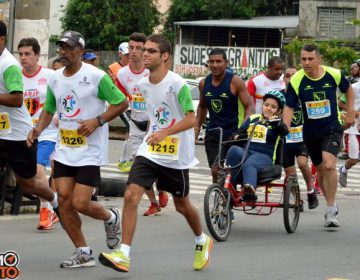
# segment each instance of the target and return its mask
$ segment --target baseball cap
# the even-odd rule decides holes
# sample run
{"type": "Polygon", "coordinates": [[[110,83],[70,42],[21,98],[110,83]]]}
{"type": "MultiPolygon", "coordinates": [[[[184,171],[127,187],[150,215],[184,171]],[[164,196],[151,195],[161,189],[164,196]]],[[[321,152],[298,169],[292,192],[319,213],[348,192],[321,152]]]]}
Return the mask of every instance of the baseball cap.
{"type": "Polygon", "coordinates": [[[119,52],[121,52],[123,54],[129,54],[128,43],[129,42],[124,42],[120,44],[119,47],[119,52]]]}
{"type": "Polygon", "coordinates": [[[82,58],[86,60],[93,60],[97,58],[95,57],[97,57],[95,53],[91,52],[87,52],[83,54],[82,58]]]}
{"type": "Polygon", "coordinates": [[[61,35],[61,39],[60,40],[55,43],[57,44],[61,44],[59,43],[63,42],[67,44],[72,47],[79,45],[83,48],[85,47],[85,41],[81,33],[74,31],[66,31],[61,35]]]}
{"type": "Polygon", "coordinates": [[[0,36],[6,36],[7,34],[7,28],[5,22],[1,21],[0,22],[0,36]]]}

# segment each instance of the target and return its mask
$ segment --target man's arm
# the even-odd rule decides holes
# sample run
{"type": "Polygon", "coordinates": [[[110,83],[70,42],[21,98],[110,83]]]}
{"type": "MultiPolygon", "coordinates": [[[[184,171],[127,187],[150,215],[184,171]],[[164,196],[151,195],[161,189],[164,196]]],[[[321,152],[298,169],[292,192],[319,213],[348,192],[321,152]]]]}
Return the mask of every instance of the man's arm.
{"type": "Polygon", "coordinates": [[[12,93],[0,94],[0,105],[2,105],[8,107],[21,107],[23,103],[23,92],[10,92],[12,93]]]}
{"type": "Polygon", "coordinates": [[[355,122],[354,100],[354,92],[352,86],[349,86],[346,92],[346,101],[347,99],[346,108],[347,113],[345,117],[345,122],[344,127],[347,128],[351,127],[355,122]]]}
{"type": "Polygon", "coordinates": [[[294,108],[293,108],[286,106],[285,107],[283,113],[283,121],[285,125],[286,125],[289,130],[290,130],[292,120],[294,112],[294,108]]]}
{"type": "Polygon", "coordinates": [[[237,76],[234,76],[232,80],[231,88],[232,92],[233,92],[237,93],[236,94],[239,98],[240,102],[243,104],[244,108],[244,121],[248,118],[253,114],[255,113],[255,110],[253,101],[247,90],[246,86],[242,79],[237,76]],[[232,89],[232,87],[234,87],[234,91],[232,89]]]}
{"type": "Polygon", "coordinates": [[[205,80],[206,79],[204,79],[200,81],[199,86],[199,103],[197,109],[196,117],[195,132],[195,141],[198,137],[199,131],[206,118],[207,113],[208,109],[207,110],[205,96],[203,93],[203,91],[205,80]]]}

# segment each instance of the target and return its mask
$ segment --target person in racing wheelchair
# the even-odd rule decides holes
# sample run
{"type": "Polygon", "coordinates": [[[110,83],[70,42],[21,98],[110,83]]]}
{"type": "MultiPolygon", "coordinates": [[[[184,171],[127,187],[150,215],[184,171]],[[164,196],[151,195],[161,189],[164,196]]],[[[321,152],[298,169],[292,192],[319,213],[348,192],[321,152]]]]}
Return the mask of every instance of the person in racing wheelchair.
{"type": "MultiPolygon", "coordinates": [[[[230,171],[231,177],[230,183],[235,187],[239,179],[242,175],[243,201],[253,202],[257,199],[256,195],[257,177],[258,172],[268,166],[272,166],[276,156],[276,148],[281,138],[288,134],[288,129],[281,119],[281,114],[285,104],[285,97],[280,91],[272,90],[265,94],[263,98],[262,113],[251,115],[249,119],[243,123],[238,132],[233,139],[243,139],[245,133],[245,137],[251,137],[247,150],[243,147],[236,145],[231,146],[227,154],[225,162],[225,166],[230,171]],[[245,158],[242,164],[241,163],[245,153],[245,158]]],[[[244,142],[239,141],[240,145],[244,142]]]]}

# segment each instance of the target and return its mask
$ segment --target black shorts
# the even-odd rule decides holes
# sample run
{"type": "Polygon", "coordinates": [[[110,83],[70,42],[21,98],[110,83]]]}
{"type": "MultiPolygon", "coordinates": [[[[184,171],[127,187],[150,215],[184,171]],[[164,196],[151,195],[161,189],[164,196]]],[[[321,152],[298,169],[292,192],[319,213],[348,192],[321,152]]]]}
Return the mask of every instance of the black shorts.
{"type": "Polygon", "coordinates": [[[297,143],[289,143],[284,145],[283,154],[283,168],[287,168],[295,165],[295,158],[299,157],[300,156],[308,157],[308,152],[304,143],[305,142],[301,142],[297,143]]]}
{"type": "MultiPolygon", "coordinates": [[[[217,132],[206,132],[205,138],[204,141],[205,149],[208,161],[208,164],[210,168],[215,164],[218,164],[219,160],[219,133],[217,132]]],[[[221,150],[220,160],[224,160],[229,149],[229,145],[222,145],[221,150]]],[[[227,139],[223,139],[224,142],[227,139]]]]}
{"type": "Polygon", "coordinates": [[[162,166],[146,158],[138,155],[135,159],[128,177],[127,184],[136,184],[149,190],[157,178],[158,184],[157,182],[158,189],[171,193],[174,197],[186,197],[189,193],[189,169],[175,169],[162,166]]]}
{"type": "Polygon", "coordinates": [[[25,179],[35,177],[37,170],[37,140],[29,147],[27,146],[26,141],[16,141],[6,140],[0,139],[0,164],[2,165],[7,162],[14,172],[18,176],[25,179]]]}
{"type": "Polygon", "coordinates": [[[74,178],[76,183],[88,186],[95,187],[99,185],[100,183],[100,167],[98,166],[89,165],[85,166],[69,166],[61,163],[57,161],[54,161],[54,167],[53,178],[68,177],[72,177],[74,178]]]}
{"type": "Polygon", "coordinates": [[[340,151],[342,138],[343,130],[342,128],[330,128],[327,132],[320,135],[320,136],[309,139],[304,139],[304,142],[308,151],[308,153],[314,165],[317,166],[322,163],[322,152],[325,151],[332,154],[336,157],[340,151]]]}

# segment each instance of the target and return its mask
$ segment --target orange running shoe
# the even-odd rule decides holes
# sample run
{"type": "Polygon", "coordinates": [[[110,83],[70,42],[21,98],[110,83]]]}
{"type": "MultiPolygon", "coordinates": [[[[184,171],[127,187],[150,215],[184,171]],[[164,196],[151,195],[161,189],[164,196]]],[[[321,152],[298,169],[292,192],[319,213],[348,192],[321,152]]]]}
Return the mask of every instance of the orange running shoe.
{"type": "Polygon", "coordinates": [[[159,199],[159,203],[161,208],[165,208],[167,206],[169,198],[168,193],[164,191],[160,191],[159,189],[158,193],[159,199]]]}
{"type": "Polygon", "coordinates": [[[38,230],[48,230],[52,229],[52,223],[53,225],[52,218],[52,211],[45,207],[42,207],[40,210],[40,218],[39,223],[37,227],[38,230]]]}
{"type": "Polygon", "coordinates": [[[161,211],[161,207],[159,205],[152,203],[151,204],[147,211],[145,211],[143,215],[146,216],[152,216],[159,215],[161,211]]]}
{"type": "Polygon", "coordinates": [[[59,222],[59,219],[55,211],[53,211],[52,214],[51,219],[53,224],[55,224],[59,222]]]}

